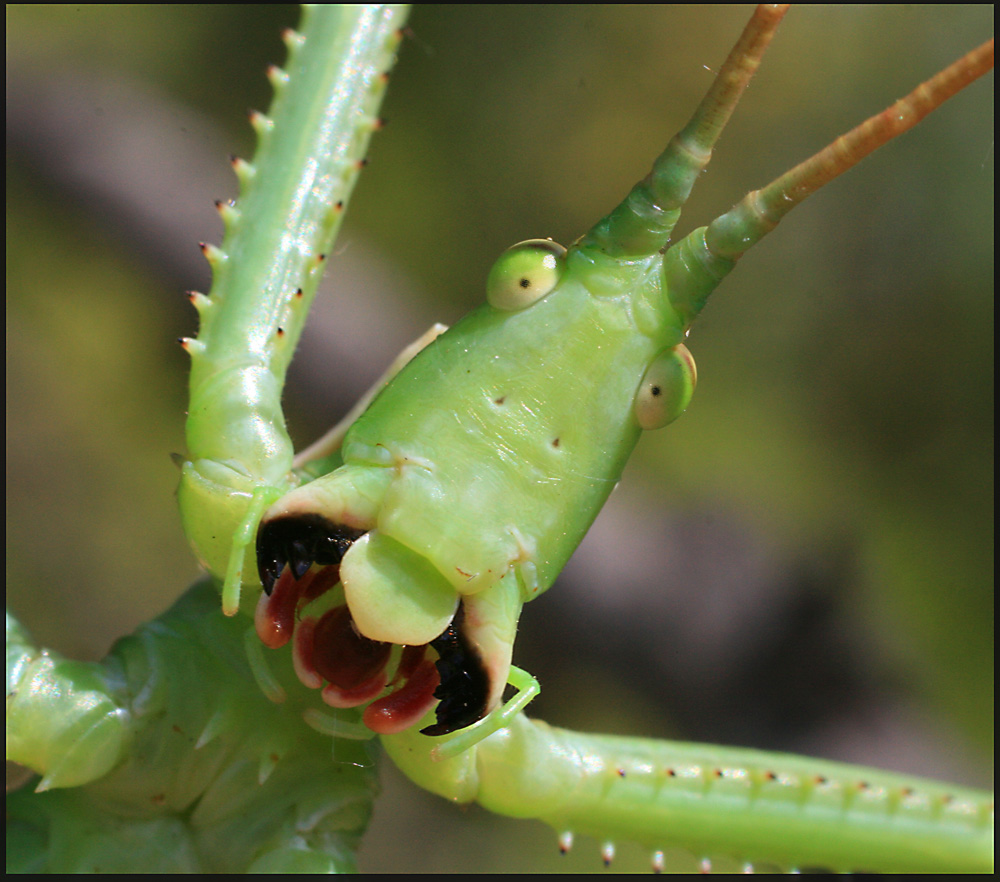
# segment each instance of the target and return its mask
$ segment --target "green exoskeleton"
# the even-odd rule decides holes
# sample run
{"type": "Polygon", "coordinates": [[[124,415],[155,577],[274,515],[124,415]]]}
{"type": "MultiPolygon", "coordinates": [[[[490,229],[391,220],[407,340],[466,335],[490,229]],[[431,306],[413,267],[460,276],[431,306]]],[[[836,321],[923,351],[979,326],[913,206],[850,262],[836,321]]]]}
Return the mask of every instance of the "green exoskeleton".
{"type": "MultiPolygon", "coordinates": [[[[520,606],[549,587],[615,483],[640,433],[678,416],[694,390],[694,365],[682,341],[708,294],[742,252],[800,198],[893,134],[884,118],[831,154],[666,249],[670,227],[777,23],[778,12],[760,11],[697,115],[622,207],[565,251],[544,239],[521,244],[500,257],[486,285],[486,304],[416,355],[354,424],[293,462],[279,403],[283,377],[325,254],[374,120],[373,96],[396,42],[394,11],[363,13],[349,26],[316,12],[290,43],[288,70],[271,72],[279,99],[268,117],[254,118],[262,146],[253,163],[237,163],[243,192],[236,206],[222,208],[229,232],[221,249],[207,249],[217,274],[210,297],[194,296],[203,320],[199,339],[186,344],[194,359],[188,462],[181,494],[187,529],[200,557],[222,582],[226,612],[257,604],[256,633],[280,653],[262,654],[254,636],[248,638],[249,668],[279,705],[258,714],[246,690],[204,717],[187,711],[197,765],[218,761],[205,747],[249,724],[257,734],[245,756],[258,758],[269,800],[289,785],[270,779],[274,767],[325,782],[321,767],[292,750],[292,721],[309,723],[303,744],[320,732],[361,737],[357,710],[413,780],[454,800],[480,802],[503,813],[547,819],[568,839],[572,831],[643,842],[658,857],[667,846],[785,866],[892,869],[981,866],[991,855],[992,799],[982,793],[817,761],[722,748],[576,735],[527,720],[519,711],[536,687],[509,665],[520,606]],[[329,44],[339,42],[341,58],[362,45],[371,52],[352,88],[318,89],[329,44]],[[270,211],[283,221],[256,227],[247,220],[270,211]],[[500,711],[508,679],[523,692],[500,711]],[[266,591],[258,604],[253,579],[257,565],[266,591]],[[355,96],[354,104],[327,100],[333,93],[355,96]],[[300,87],[313,99],[291,101],[300,87]]],[[[55,759],[33,757],[51,786],[70,785],[101,777],[130,746],[126,689],[102,691],[100,677],[89,671],[101,724],[91,730],[65,726],[55,759]],[[90,754],[80,731],[96,732],[102,752],[90,754]]],[[[128,677],[140,676],[142,649],[157,659],[156,640],[190,626],[216,651],[194,656],[175,690],[178,696],[205,671],[225,670],[244,643],[238,621],[208,620],[203,588],[116,656],[128,677]]],[[[934,106],[985,62],[985,54],[967,58],[928,93],[934,106]]],[[[107,800],[130,779],[127,764],[103,784],[107,800]]],[[[364,761],[337,739],[333,762],[364,761]]],[[[278,844],[270,854],[276,869],[297,866],[278,844]]],[[[317,792],[283,794],[314,806],[317,792]]],[[[371,783],[356,777],[350,785],[359,794],[371,783]]],[[[231,849],[255,847],[250,833],[231,849]]],[[[905,116],[919,99],[898,106],[905,116]]]]}

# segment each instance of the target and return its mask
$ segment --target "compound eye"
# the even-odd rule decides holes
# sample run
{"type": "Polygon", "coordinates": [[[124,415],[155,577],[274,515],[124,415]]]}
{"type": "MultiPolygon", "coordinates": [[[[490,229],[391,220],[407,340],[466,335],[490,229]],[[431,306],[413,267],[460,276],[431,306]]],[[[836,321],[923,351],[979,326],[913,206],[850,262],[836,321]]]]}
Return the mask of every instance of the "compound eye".
{"type": "Polygon", "coordinates": [[[673,348],[660,353],[649,366],[638,389],[635,401],[635,411],[638,422],[643,429],[650,430],[663,427],[677,418],[687,407],[691,399],[697,380],[696,368],[692,355],[682,343],[673,348]]]}
{"type": "Polygon", "coordinates": [[[493,265],[487,281],[487,301],[496,308],[507,311],[516,311],[531,305],[547,295],[555,288],[562,274],[566,249],[551,240],[545,239],[532,239],[517,244],[506,250],[493,265]]]}

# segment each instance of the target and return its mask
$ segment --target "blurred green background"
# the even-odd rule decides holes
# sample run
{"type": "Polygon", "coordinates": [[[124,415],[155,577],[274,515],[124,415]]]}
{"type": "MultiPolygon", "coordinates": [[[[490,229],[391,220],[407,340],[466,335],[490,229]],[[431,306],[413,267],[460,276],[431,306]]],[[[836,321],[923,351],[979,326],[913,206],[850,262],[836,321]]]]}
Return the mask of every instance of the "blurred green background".
{"type": "MultiPolygon", "coordinates": [[[[701,382],[689,413],[669,430],[645,437],[614,501],[630,536],[662,517],[671,540],[728,523],[781,574],[804,566],[833,572],[830,601],[862,656],[917,736],[881,762],[991,786],[993,727],[993,85],[991,75],[799,209],[726,280],[691,336],[701,382]]],[[[196,327],[182,290],[210,285],[196,243],[222,235],[210,201],[235,195],[225,156],[253,151],[245,110],[268,106],[264,65],[284,59],[279,29],[296,21],[291,7],[8,7],[7,212],[7,601],[43,643],[95,658],[117,637],[162,610],[197,573],[176,521],[173,495],[178,475],[168,454],[182,451],[186,358],[173,341],[196,327]]],[[[499,251],[520,239],[548,235],[567,245],[620,199],[691,113],[749,16],[744,8],[420,6],[414,13],[383,112],[389,123],[376,137],[330,271],[335,276],[287,398],[292,432],[302,444],[324,429],[406,341],[435,320],[451,322],[481,299],[483,279],[499,251]]],[[[810,8],[791,11],[693,197],[679,234],[705,222],[991,35],[990,7],[810,8]]],[[[453,809],[391,779],[363,858],[366,870],[597,869],[590,845],[555,864],[553,836],[540,827],[453,809]]],[[[608,632],[584,625],[582,652],[549,643],[559,670],[541,670],[547,720],[592,728],[711,739],[711,728],[686,726],[667,704],[648,704],[634,669],[618,680],[608,632]]],[[[614,546],[603,553],[602,600],[624,640],[639,624],[617,619],[614,546]]],[[[524,630],[542,633],[565,614],[544,600],[526,610],[524,630]]],[[[650,592],[700,591],[667,565],[650,592]]],[[[840,758],[867,761],[865,730],[840,758]]],[[[649,610],[623,602],[641,621],[649,610]]]]}

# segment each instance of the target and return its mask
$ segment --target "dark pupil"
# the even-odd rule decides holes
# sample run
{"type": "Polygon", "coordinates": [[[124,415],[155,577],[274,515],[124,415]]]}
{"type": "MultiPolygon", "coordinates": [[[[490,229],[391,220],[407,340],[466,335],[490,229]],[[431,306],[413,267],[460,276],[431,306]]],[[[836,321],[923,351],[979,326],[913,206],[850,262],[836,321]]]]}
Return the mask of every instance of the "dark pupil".
{"type": "Polygon", "coordinates": [[[658,396],[662,394],[662,390],[660,386],[656,385],[651,388],[651,393],[654,397],[658,396]]]}
{"type": "Polygon", "coordinates": [[[531,285],[530,279],[526,277],[522,277],[519,282],[520,287],[526,289],[530,287],[531,285]]]}

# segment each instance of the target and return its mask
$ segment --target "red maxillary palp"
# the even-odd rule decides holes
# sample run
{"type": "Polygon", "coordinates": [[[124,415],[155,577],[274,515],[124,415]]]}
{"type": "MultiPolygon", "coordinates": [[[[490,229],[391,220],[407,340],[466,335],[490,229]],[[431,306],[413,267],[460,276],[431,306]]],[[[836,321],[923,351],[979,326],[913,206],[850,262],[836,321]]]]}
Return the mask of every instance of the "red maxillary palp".
{"type": "Polygon", "coordinates": [[[274,585],[271,594],[262,593],[255,612],[255,626],[259,639],[271,649],[281,648],[292,637],[297,609],[329,590],[339,581],[339,567],[327,567],[321,570],[311,570],[296,581],[290,567],[286,567],[274,585]]]}
{"type": "Polygon", "coordinates": [[[258,637],[268,647],[274,649],[281,647],[292,637],[295,621],[295,614],[300,591],[300,586],[289,568],[285,568],[274,585],[271,594],[262,593],[255,612],[255,626],[258,637]]]}

